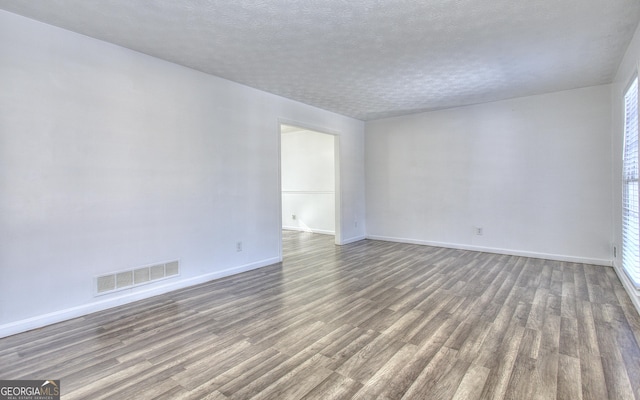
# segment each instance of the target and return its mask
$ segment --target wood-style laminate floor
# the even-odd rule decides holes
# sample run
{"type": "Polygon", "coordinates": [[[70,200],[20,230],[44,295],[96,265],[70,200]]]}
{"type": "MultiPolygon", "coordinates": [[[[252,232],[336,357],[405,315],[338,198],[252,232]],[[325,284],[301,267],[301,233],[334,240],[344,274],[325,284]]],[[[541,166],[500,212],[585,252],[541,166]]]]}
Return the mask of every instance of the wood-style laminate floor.
{"type": "Polygon", "coordinates": [[[63,399],[350,399],[640,399],[640,319],[612,268],[579,264],[367,240],[340,247],[334,246],[332,237],[284,231],[285,262],[0,340],[0,379],[61,379],[63,399]]]}

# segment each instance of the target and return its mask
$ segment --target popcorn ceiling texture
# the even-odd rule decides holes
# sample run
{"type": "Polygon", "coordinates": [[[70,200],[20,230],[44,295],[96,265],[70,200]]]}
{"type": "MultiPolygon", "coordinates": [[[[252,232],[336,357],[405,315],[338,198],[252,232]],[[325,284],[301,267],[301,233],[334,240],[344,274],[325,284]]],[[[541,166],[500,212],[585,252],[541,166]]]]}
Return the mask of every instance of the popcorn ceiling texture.
{"type": "Polygon", "coordinates": [[[0,8],[12,12],[285,97],[362,120],[368,120],[509,98],[610,83],[640,18],[640,0],[401,0],[375,1],[353,0],[154,0],[0,0],[0,8]]]}

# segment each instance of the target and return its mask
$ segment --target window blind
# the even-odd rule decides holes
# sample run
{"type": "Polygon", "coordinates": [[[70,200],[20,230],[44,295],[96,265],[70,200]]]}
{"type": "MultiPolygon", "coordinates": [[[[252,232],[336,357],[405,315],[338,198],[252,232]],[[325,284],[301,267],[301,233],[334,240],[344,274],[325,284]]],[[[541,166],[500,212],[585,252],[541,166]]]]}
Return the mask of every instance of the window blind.
{"type": "Polygon", "coordinates": [[[640,209],[639,205],[638,166],[639,161],[638,156],[638,78],[636,77],[625,93],[624,102],[625,107],[624,130],[623,170],[622,239],[622,260],[623,268],[636,288],[640,288],[640,221],[639,217],[640,209]]]}

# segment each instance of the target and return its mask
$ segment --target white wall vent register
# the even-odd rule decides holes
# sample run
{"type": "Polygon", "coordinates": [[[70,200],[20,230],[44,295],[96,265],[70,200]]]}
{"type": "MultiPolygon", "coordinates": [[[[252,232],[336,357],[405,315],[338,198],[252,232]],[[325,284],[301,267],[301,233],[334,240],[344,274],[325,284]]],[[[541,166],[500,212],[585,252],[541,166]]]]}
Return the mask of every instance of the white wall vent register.
{"type": "Polygon", "coordinates": [[[130,270],[116,272],[96,277],[95,282],[95,291],[96,295],[100,295],[138,286],[173,277],[179,275],[179,261],[176,260],[163,263],[146,266],[130,270]]]}

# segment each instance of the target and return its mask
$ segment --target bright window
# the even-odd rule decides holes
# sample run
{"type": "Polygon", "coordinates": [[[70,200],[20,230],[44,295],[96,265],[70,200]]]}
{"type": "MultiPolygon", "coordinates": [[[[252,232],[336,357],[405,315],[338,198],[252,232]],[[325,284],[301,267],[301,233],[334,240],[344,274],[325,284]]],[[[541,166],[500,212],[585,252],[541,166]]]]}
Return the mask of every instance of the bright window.
{"type": "Polygon", "coordinates": [[[622,262],[624,270],[636,287],[640,288],[640,247],[639,190],[638,183],[639,179],[638,168],[639,161],[638,156],[638,78],[636,77],[625,93],[625,113],[623,163],[623,172],[622,237],[622,262]]]}

